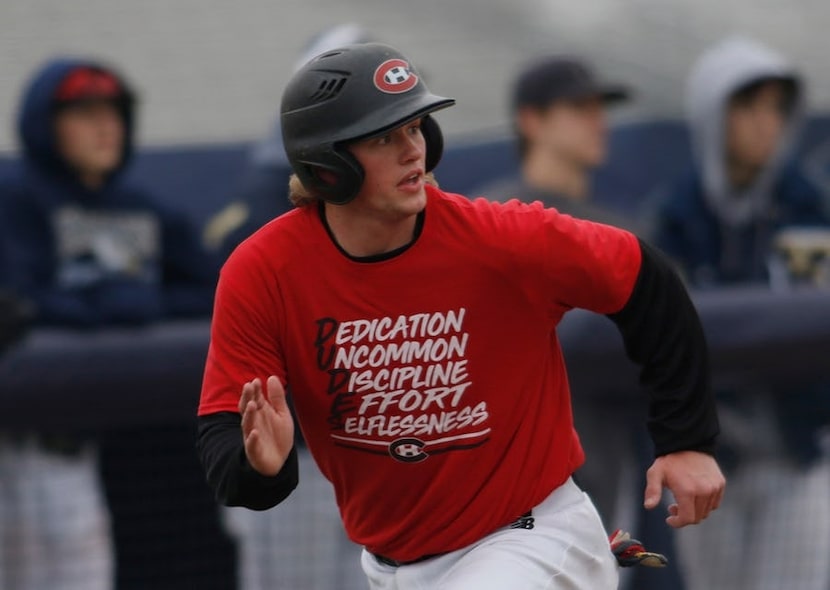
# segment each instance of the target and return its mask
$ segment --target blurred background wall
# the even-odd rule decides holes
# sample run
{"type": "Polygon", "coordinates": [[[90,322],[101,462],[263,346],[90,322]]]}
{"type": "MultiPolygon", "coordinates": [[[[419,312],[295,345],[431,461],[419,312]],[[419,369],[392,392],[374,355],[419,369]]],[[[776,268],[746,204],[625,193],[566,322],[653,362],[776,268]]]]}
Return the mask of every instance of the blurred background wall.
{"type": "Polygon", "coordinates": [[[439,115],[448,135],[503,127],[506,117],[505,91],[515,65],[533,54],[546,51],[577,52],[592,58],[605,76],[629,82],[638,89],[638,101],[621,116],[677,114],[681,107],[683,80],[693,59],[705,46],[731,32],[742,31],[759,37],[801,65],[811,82],[812,105],[819,110],[830,109],[829,27],[830,2],[823,0],[533,0],[205,0],[1,0],[0,5],[0,152],[15,149],[14,116],[20,90],[30,72],[50,55],[69,53],[104,57],[123,70],[137,88],[142,99],[140,139],[150,145],[256,139],[265,134],[277,112],[280,93],[301,48],[314,33],[341,22],[358,23],[404,51],[424,70],[434,91],[458,98],[461,107],[439,115]]]}

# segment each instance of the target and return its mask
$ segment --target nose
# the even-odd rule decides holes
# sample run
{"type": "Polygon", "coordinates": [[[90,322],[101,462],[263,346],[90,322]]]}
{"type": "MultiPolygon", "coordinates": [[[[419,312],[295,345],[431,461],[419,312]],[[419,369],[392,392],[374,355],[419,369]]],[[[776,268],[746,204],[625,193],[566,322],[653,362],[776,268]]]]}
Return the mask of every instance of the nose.
{"type": "Polygon", "coordinates": [[[123,122],[118,112],[114,109],[106,109],[100,109],[93,113],[90,119],[94,124],[99,133],[105,135],[112,135],[122,132],[123,122]]]}
{"type": "Polygon", "coordinates": [[[403,140],[402,159],[406,162],[410,162],[425,157],[425,140],[419,128],[416,132],[405,131],[403,140]]]}
{"type": "Polygon", "coordinates": [[[759,109],[756,113],[755,124],[760,139],[768,143],[777,143],[784,126],[784,117],[780,112],[772,108],[759,109]]]}

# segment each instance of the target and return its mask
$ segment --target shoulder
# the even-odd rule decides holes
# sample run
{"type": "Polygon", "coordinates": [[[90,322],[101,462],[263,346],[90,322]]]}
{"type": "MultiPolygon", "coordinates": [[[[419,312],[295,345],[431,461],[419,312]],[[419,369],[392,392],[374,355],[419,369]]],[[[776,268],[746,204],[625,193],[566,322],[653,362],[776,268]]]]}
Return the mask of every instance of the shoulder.
{"type": "Polygon", "coordinates": [[[472,193],[476,196],[480,196],[488,200],[504,202],[513,198],[517,198],[524,200],[523,196],[526,188],[523,182],[516,176],[510,176],[497,179],[475,189],[472,193]]]}
{"type": "Polygon", "coordinates": [[[827,196],[823,190],[807,176],[798,162],[791,162],[782,168],[782,171],[777,180],[775,191],[779,202],[788,202],[805,204],[814,203],[821,203],[827,196]]]}
{"type": "Polygon", "coordinates": [[[13,196],[18,196],[33,191],[40,180],[39,175],[34,172],[22,159],[18,159],[8,166],[4,168],[4,172],[0,177],[0,197],[13,196]]]}
{"type": "Polygon", "coordinates": [[[497,201],[481,197],[471,198],[458,194],[443,191],[438,188],[427,186],[428,198],[428,207],[439,210],[443,213],[456,215],[471,218],[490,218],[517,215],[541,215],[545,207],[540,202],[526,203],[514,198],[503,201],[497,201]]]}
{"type": "Polygon", "coordinates": [[[20,198],[25,191],[25,183],[19,170],[14,170],[0,177],[0,201],[7,202],[20,198]]]}
{"type": "Polygon", "coordinates": [[[460,236],[481,247],[518,257],[533,256],[533,252],[545,254],[553,250],[566,252],[574,245],[593,240],[601,240],[605,236],[631,233],[612,226],[577,218],[546,206],[540,200],[528,203],[513,199],[506,202],[497,202],[479,198],[471,200],[460,195],[431,191],[427,212],[427,223],[438,216],[438,225],[455,239],[460,236]]]}
{"type": "Polygon", "coordinates": [[[49,200],[40,193],[44,192],[33,184],[31,179],[22,167],[16,167],[0,179],[0,206],[2,210],[2,216],[7,224],[11,218],[41,214],[42,208],[49,208],[49,200]]]}
{"type": "Polygon", "coordinates": [[[477,234],[486,242],[489,236],[500,236],[507,232],[526,232],[534,225],[542,225],[545,219],[558,214],[553,209],[546,210],[541,202],[527,203],[514,199],[505,202],[493,201],[483,198],[470,199],[461,195],[446,192],[428,186],[427,223],[438,221],[440,226],[445,227],[455,235],[477,234]]]}

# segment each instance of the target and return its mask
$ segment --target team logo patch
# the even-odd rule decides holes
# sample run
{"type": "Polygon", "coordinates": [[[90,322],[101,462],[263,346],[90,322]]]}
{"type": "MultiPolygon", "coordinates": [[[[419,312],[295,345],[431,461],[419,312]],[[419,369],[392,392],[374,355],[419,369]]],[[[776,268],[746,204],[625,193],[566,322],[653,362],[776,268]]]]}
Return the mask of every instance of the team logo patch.
{"type": "Polygon", "coordinates": [[[406,61],[399,59],[391,59],[384,62],[375,70],[374,79],[375,86],[384,93],[397,94],[406,92],[414,88],[418,82],[418,76],[410,69],[410,65],[406,61]]]}
{"type": "Polygon", "coordinates": [[[422,450],[426,443],[416,438],[400,438],[393,442],[389,446],[389,454],[395,459],[402,462],[419,462],[425,460],[429,455],[422,450]]]}

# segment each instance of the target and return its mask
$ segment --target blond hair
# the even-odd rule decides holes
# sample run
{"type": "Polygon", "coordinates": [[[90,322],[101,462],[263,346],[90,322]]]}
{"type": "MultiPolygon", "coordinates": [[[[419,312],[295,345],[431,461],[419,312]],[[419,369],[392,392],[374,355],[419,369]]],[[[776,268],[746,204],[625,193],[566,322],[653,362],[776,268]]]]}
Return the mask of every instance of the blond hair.
{"type": "MultiPolygon", "coordinates": [[[[296,207],[304,207],[316,203],[320,198],[305,186],[296,174],[291,174],[288,185],[289,193],[288,197],[291,203],[296,207]]],[[[439,184],[431,171],[424,176],[425,183],[438,188],[439,184]]]]}

